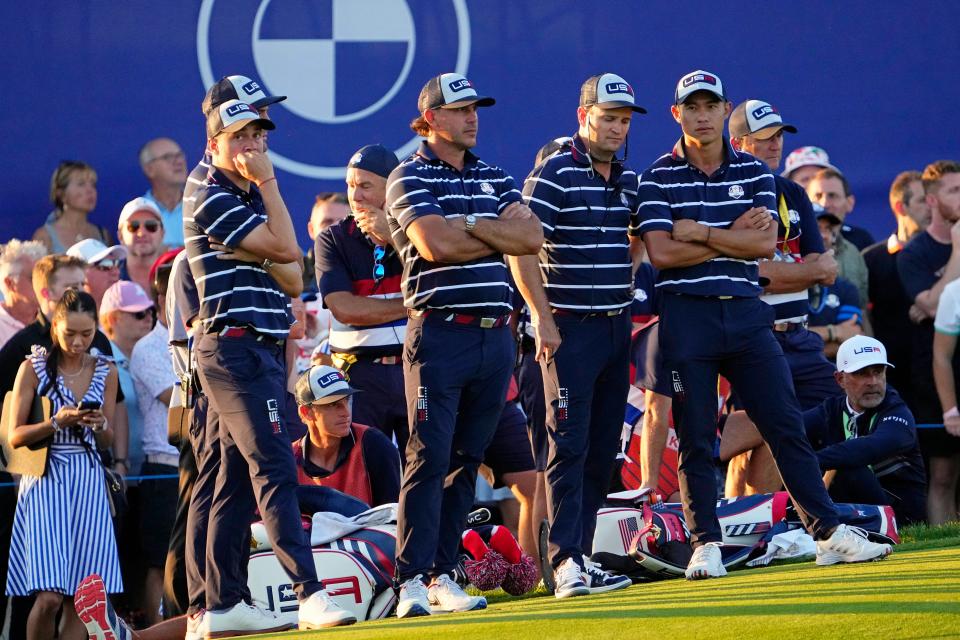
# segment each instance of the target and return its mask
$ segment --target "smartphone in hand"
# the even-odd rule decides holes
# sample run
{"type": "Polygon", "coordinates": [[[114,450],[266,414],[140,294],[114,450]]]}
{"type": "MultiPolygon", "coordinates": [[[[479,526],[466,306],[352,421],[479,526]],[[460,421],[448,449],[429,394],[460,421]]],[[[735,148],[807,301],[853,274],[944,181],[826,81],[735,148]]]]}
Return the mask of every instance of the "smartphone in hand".
{"type": "Polygon", "coordinates": [[[83,412],[96,411],[100,410],[102,407],[102,403],[95,401],[80,401],[77,407],[79,411],[83,412]]]}

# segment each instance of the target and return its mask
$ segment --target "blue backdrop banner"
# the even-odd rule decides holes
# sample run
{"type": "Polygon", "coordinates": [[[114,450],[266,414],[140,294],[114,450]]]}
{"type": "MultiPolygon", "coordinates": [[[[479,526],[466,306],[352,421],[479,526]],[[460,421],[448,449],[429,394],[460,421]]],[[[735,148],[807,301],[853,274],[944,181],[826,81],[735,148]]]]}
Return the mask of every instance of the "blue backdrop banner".
{"type": "Polygon", "coordinates": [[[575,132],[578,88],[586,76],[605,71],[621,74],[634,86],[637,102],[650,112],[634,119],[629,142],[629,163],[641,170],[673,145],[680,132],[669,111],[675,83],[686,72],[702,67],[720,75],[734,103],[753,97],[771,102],[800,132],[787,136],[785,153],[806,143],[821,146],[848,176],[858,201],[850,220],[881,238],[895,227],[885,198],[894,175],[940,158],[959,158],[957,124],[960,5],[954,3],[811,0],[804,2],[640,2],[625,0],[591,3],[574,0],[216,0],[162,2],[89,0],[78,2],[39,1],[2,4],[0,21],[7,58],[3,96],[8,115],[0,199],[0,240],[31,235],[52,208],[47,199],[51,172],[62,159],[84,159],[99,172],[99,200],[92,219],[113,227],[123,203],[148,188],[137,162],[137,151],[147,139],[167,135],[182,145],[191,168],[202,154],[205,136],[200,104],[207,87],[223,75],[244,74],[258,80],[269,93],[290,96],[270,111],[278,126],[268,139],[283,194],[306,246],[306,221],[316,192],[343,189],[344,165],[358,147],[377,142],[408,155],[418,142],[409,128],[420,89],[429,76],[456,70],[469,76],[480,92],[497,98],[496,107],[481,111],[478,154],[523,180],[539,147],[550,138],[575,132]]]}

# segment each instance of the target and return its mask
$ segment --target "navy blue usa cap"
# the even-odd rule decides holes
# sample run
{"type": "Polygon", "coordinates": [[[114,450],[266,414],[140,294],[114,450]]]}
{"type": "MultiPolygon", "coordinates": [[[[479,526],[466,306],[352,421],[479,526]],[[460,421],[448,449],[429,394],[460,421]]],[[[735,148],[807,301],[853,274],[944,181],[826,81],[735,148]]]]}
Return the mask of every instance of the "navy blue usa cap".
{"type": "Polygon", "coordinates": [[[267,96],[260,85],[255,81],[245,76],[240,75],[224,76],[209,89],[202,103],[202,113],[207,116],[211,111],[222,104],[231,100],[239,100],[258,109],[286,100],[287,96],[267,96]]]}
{"type": "Polygon", "coordinates": [[[360,148],[351,158],[348,163],[349,167],[365,170],[380,176],[384,178],[388,178],[393,169],[399,165],[399,160],[394,152],[379,144],[371,144],[360,148]]]}
{"type": "Polygon", "coordinates": [[[627,107],[638,113],[647,113],[646,109],[635,104],[634,92],[631,86],[621,76],[611,73],[605,73],[589,77],[581,86],[580,101],[580,107],[595,105],[602,109],[609,109],[627,107]]]}
{"type": "Polygon", "coordinates": [[[472,83],[463,75],[456,73],[444,73],[430,79],[421,90],[418,101],[418,109],[421,114],[430,109],[441,108],[458,108],[475,102],[478,106],[491,106],[496,103],[494,98],[478,95],[472,83]]]}

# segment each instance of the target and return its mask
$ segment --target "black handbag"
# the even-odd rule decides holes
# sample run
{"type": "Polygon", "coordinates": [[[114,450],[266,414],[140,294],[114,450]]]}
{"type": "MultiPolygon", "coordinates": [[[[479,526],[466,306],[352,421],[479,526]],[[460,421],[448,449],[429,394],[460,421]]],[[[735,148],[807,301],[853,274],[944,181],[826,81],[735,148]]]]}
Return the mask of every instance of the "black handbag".
{"type": "MultiPolygon", "coordinates": [[[[8,391],[4,396],[0,426],[0,461],[7,472],[14,474],[29,475],[40,477],[46,474],[49,463],[49,448],[54,436],[51,436],[33,444],[17,447],[10,446],[9,436],[16,427],[16,411],[13,405],[13,391],[8,391]]],[[[31,425],[50,419],[52,408],[50,400],[45,395],[35,394],[26,423],[31,425]]]]}

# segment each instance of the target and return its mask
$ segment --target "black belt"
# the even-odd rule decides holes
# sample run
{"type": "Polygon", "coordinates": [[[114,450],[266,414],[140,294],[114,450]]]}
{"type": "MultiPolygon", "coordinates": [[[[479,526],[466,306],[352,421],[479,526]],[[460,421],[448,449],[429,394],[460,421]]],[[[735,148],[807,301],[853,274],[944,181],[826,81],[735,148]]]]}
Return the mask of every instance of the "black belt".
{"type": "Polygon", "coordinates": [[[554,308],[550,309],[554,315],[567,316],[573,316],[582,318],[603,317],[613,317],[621,315],[626,311],[628,307],[623,307],[616,309],[592,312],[581,312],[564,309],[554,308]]]}

